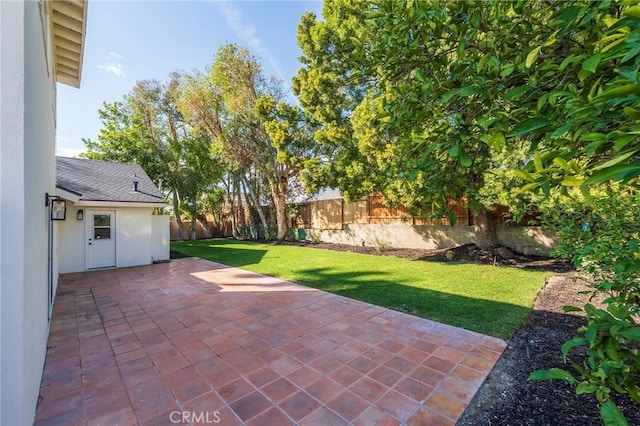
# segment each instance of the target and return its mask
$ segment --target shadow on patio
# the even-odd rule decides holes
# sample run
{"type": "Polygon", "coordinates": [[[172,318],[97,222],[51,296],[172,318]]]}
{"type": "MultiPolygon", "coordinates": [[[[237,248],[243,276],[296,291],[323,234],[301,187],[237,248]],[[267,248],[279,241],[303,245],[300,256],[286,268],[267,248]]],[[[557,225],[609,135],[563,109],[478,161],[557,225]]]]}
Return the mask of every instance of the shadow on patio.
{"type": "Polygon", "coordinates": [[[502,340],[275,279],[195,258],[188,258],[152,266],[66,275],[61,277],[55,306],[36,424],[235,424],[264,425],[287,424],[455,424],[506,345],[502,340]]]}

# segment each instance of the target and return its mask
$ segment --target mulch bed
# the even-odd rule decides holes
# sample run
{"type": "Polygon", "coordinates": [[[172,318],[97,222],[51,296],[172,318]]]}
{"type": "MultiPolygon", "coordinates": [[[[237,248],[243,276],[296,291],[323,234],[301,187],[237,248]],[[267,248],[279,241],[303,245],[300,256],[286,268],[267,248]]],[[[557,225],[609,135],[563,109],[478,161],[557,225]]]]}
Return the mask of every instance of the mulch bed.
{"type": "MultiPolygon", "coordinates": [[[[588,289],[583,281],[574,279],[575,273],[569,264],[561,260],[519,255],[505,248],[489,251],[481,250],[473,245],[467,245],[448,250],[393,249],[380,252],[372,247],[360,247],[323,243],[285,242],[281,244],[299,245],[316,248],[400,257],[415,260],[485,264],[552,271],[556,273],[536,298],[533,308],[524,324],[515,332],[503,354],[457,424],[461,426],[492,425],[581,425],[602,425],[599,413],[599,407],[593,395],[576,395],[573,387],[566,383],[558,381],[531,382],[526,379],[535,370],[555,367],[570,369],[562,360],[560,348],[563,343],[579,334],[576,330],[586,322],[580,313],[564,313],[562,308],[566,305],[581,306],[589,301],[589,296],[578,292],[588,289]]],[[[617,397],[615,401],[628,419],[630,425],[640,425],[640,405],[628,397],[617,397]]],[[[580,362],[585,353],[572,353],[573,360],[580,362]]]]}

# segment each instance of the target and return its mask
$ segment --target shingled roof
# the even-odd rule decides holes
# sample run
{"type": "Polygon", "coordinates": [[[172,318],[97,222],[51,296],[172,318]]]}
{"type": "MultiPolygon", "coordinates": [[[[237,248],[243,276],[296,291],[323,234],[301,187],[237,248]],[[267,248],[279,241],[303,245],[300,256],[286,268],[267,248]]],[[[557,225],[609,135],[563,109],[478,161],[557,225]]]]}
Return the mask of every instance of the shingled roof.
{"type": "Polygon", "coordinates": [[[165,198],[141,167],[137,165],[97,161],[85,159],[60,157],[56,157],[57,163],[56,171],[57,177],[57,187],[77,195],[80,201],[99,201],[122,202],[163,203],[165,198]],[[134,174],[138,180],[137,192],[133,189],[134,174]]]}

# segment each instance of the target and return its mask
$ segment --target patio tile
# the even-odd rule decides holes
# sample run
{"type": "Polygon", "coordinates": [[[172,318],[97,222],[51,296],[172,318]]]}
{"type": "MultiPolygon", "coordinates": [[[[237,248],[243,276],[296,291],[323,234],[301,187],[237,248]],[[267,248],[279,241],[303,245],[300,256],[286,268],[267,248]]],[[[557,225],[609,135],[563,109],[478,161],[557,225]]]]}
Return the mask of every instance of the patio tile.
{"type": "Polygon", "coordinates": [[[263,412],[272,406],[271,402],[260,393],[255,391],[229,405],[237,415],[245,422],[263,412]]]}
{"type": "Polygon", "coordinates": [[[321,406],[315,410],[309,415],[305,418],[298,424],[301,426],[329,426],[327,425],[335,426],[346,425],[349,423],[337,415],[337,414],[325,407],[321,406]]]}
{"type": "Polygon", "coordinates": [[[168,375],[191,365],[191,363],[182,356],[178,354],[178,356],[172,358],[168,358],[159,360],[154,360],[154,364],[155,364],[159,372],[163,375],[168,375]]]}
{"type": "Polygon", "coordinates": [[[427,367],[419,367],[411,373],[411,377],[420,381],[432,387],[435,387],[439,385],[445,376],[446,375],[442,373],[427,367]]]}
{"type": "Polygon", "coordinates": [[[422,401],[433,391],[433,387],[428,386],[413,379],[409,378],[405,378],[398,383],[393,389],[402,394],[418,402],[422,401]]]}
{"type": "Polygon", "coordinates": [[[304,366],[292,372],[286,376],[291,382],[302,388],[306,387],[320,378],[321,374],[313,370],[306,366],[304,366]]]}
{"type": "Polygon", "coordinates": [[[80,392],[65,395],[58,397],[53,395],[43,397],[39,409],[39,413],[41,418],[45,419],[58,416],[64,413],[77,409],[81,409],[83,405],[83,398],[80,392]]]}
{"type": "Polygon", "coordinates": [[[116,367],[116,359],[112,357],[104,358],[92,361],[82,362],[82,372],[89,372],[107,369],[111,367],[116,367]]]}
{"type": "Polygon", "coordinates": [[[439,357],[435,355],[430,357],[422,363],[425,366],[437,371],[441,373],[448,374],[456,367],[456,363],[439,357]]]}
{"type": "Polygon", "coordinates": [[[423,352],[430,354],[437,350],[439,346],[433,343],[429,342],[425,340],[419,340],[411,344],[411,347],[423,352]]]}
{"type": "MultiPolygon", "coordinates": [[[[137,423],[137,418],[134,411],[132,407],[129,406],[120,410],[95,419],[89,419],[86,425],[93,425],[97,426],[106,425],[129,425],[137,423]]],[[[73,422],[69,422],[68,424],[73,424],[73,422]]]]}
{"type": "Polygon", "coordinates": [[[412,370],[415,367],[414,363],[404,358],[397,356],[395,356],[385,364],[385,366],[401,373],[405,374],[412,370]]]}
{"type": "Polygon", "coordinates": [[[139,421],[143,424],[156,425],[168,424],[170,420],[170,413],[173,411],[181,411],[176,403],[174,398],[168,393],[148,398],[138,403],[134,407],[139,421]]]}
{"type": "Polygon", "coordinates": [[[35,423],[36,426],[44,426],[71,425],[84,424],[83,418],[83,409],[79,407],[48,417],[43,417],[40,414],[35,423]]]}
{"type": "Polygon", "coordinates": [[[429,409],[425,407],[420,407],[420,409],[411,417],[407,423],[408,426],[454,426],[454,422],[439,414],[434,412],[429,409]]]}
{"type": "Polygon", "coordinates": [[[260,389],[263,394],[274,403],[277,403],[288,397],[297,391],[298,391],[298,388],[284,377],[283,377],[265,386],[260,389]]]}
{"type": "MultiPolygon", "coordinates": [[[[294,422],[283,413],[282,411],[275,407],[274,407],[261,414],[247,422],[247,426],[263,426],[267,425],[272,426],[285,426],[294,425],[294,422]]],[[[328,425],[332,423],[324,423],[323,426],[328,425]]]]}
{"type": "Polygon", "coordinates": [[[103,393],[98,396],[85,401],[86,412],[90,414],[92,418],[99,418],[127,408],[131,406],[129,399],[126,392],[112,392],[114,393],[107,394],[103,393]]]}
{"type": "Polygon", "coordinates": [[[219,415],[222,410],[226,409],[223,401],[217,394],[212,391],[201,394],[197,397],[192,399],[188,401],[184,404],[184,409],[190,412],[195,412],[199,413],[201,412],[214,413],[217,411],[219,415]]]}
{"type": "Polygon", "coordinates": [[[466,383],[462,381],[457,380],[454,378],[449,377],[444,380],[439,389],[444,392],[450,394],[454,396],[458,399],[462,401],[470,402],[476,392],[477,388],[466,383]]]}
{"type": "Polygon", "coordinates": [[[158,377],[158,378],[149,381],[135,386],[128,389],[129,398],[134,404],[141,401],[153,396],[160,396],[164,394],[168,394],[170,391],[170,389],[166,383],[163,378],[158,377]]]}
{"type": "Polygon", "coordinates": [[[196,368],[192,366],[189,366],[182,369],[176,371],[172,373],[167,376],[167,382],[170,387],[175,387],[180,385],[197,379],[201,377],[199,373],[196,368]]]}
{"type": "Polygon", "coordinates": [[[304,348],[292,354],[293,357],[299,361],[303,363],[306,363],[320,356],[320,354],[312,349],[310,348],[304,348]]]}
{"type": "Polygon", "coordinates": [[[456,399],[441,392],[435,392],[429,397],[425,403],[425,406],[436,412],[444,415],[452,420],[460,417],[467,405],[456,399]]]}
{"type": "Polygon", "coordinates": [[[391,390],[376,402],[375,406],[384,411],[403,421],[407,421],[416,408],[416,404],[414,400],[410,399],[403,395],[393,390],[391,390]]]}
{"type": "Polygon", "coordinates": [[[384,366],[380,366],[369,374],[369,378],[370,377],[387,386],[391,387],[403,376],[398,372],[390,369],[384,366]]]}
{"type": "Polygon", "coordinates": [[[311,361],[308,365],[319,372],[324,374],[328,374],[334,371],[340,367],[340,363],[334,360],[329,357],[322,357],[311,361]]]}
{"type": "Polygon", "coordinates": [[[381,396],[389,390],[389,388],[377,381],[366,376],[361,378],[348,388],[350,391],[359,396],[369,403],[373,403],[377,401],[381,396]]]}
{"type": "MultiPolygon", "coordinates": [[[[47,356],[40,393],[43,399],[36,412],[36,424],[112,424],[171,425],[171,411],[206,414],[226,425],[341,425],[454,424],[506,346],[501,340],[285,282],[191,257],[159,265],[60,276],[48,347],[47,356]],[[75,319],[76,312],[82,312],[82,321],[75,319]]],[[[208,424],[203,416],[189,419],[191,424],[208,424]]]]}
{"type": "Polygon", "coordinates": [[[79,373],[77,376],[68,378],[63,378],[45,386],[42,386],[40,390],[40,395],[46,398],[58,398],[66,395],[78,393],[80,389],[81,383],[81,379],[79,373]]]}
{"type": "Polygon", "coordinates": [[[255,391],[255,387],[244,379],[240,378],[223,386],[217,389],[217,394],[228,403],[231,403],[255,391]]]}
{"type": "Polygon", "coordinates": [[[296,370],[302,366],[302,364],[291,357],[287,357],[281,358],[271,363],[271,367],[280,374],[285,375],[290,373],[296,370]]]}
{"type": "Polygon", "coordinates": [[[344,391],[336,396],[336,397],[325,405],[331,409],[341,416],[341,417],[350,422],[359,416],[365,409],[369,407],[369,404],[361,398],[349,391],[344,391]]]}
{"type": "Polygon", "coordinates": [[[219,371],[205,376],[207,380],[214,388],[214,389],[218,389],[223,386],[237,379],[242,375],[230,367],[219,371]]]}
{"type": "Polygon", "coordinates": [[[301,420],[321,405],[317,401],[304,391],[299,391],[279,404],[279,407],[290,417],[297,422],[301,420]]]}
{"type": "Polygon", "coordinates": [[[150,359],[145,357],[146,358],[141,358],[131,361],[123,363],[118,366],[120,372],[124,377],[130,373],[141,370],[147,368],[153,367],[153,363],[150,359]]]}
{"type": "Polygon", "coordinates": [[[332,399],[336,395],[342,391],[342,387],[336,383],[324,377],[322,377],[317,381],[310,385],[305,388],[305,392],[306,391],[320,401],[328,401],[332,399]]]}
{"type": "Polygon", "coordinates": [[[139,349],[118,355],[116,355],[116,363],[121,364],[148,356],[146,352],[143,348],[139,349]]]}
{"type": "Polygon", "coordinates": [[[247,379],[256,386],[260,387],[277,379],[277,378],[281,376],[272,369],[268,367],[262,367],[262,368],[255,370],[247,375],[246,376],[247,379]]]}
{"type": "Polygon", "coordinates": [[[401,423],[398,420],[375,407],[369,407],[366,411],[361,414],[353,423],[354,426],[368,426],[372,425],[383,426],[397,426],[401,423]]]}
{"type": "Polygon", "coordinates": [[[400,343],[396,342],[392,340],[385,340],[385,341],[379,344],[378,346],[379,346],[383,349],[392,353],[396,353],[400,352],[400,350],[404,348],[404,345],[400,343]]]}

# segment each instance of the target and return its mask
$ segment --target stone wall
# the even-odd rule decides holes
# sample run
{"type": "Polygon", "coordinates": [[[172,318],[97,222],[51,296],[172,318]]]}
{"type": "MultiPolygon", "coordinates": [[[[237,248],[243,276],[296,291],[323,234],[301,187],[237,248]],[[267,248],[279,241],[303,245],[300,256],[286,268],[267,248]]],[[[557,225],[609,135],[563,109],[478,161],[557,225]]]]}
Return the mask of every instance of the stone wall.
{"type": "MultiPolygon", "coordinates": [[[[344,230],[322,230],[312,229],[298,230],[298,235],[307,240],[315,240],[330,243],[353,245],[365,245],[382,249],[391,248],[440,249],[449,248],[474,242],[477,230],[476,226],[462,225],[453,226],[415,225],[400,223],[386,225],[374,224],[344,224],[344,230]]],[[[548,256],[556,243],[556,237],[550,231],[537,227],[523,227],[497,226],[497,233],[500,244],[520,253],[531,255],[548,256]]]]}

